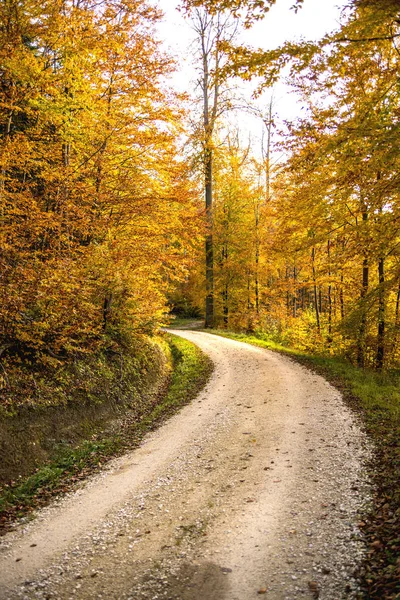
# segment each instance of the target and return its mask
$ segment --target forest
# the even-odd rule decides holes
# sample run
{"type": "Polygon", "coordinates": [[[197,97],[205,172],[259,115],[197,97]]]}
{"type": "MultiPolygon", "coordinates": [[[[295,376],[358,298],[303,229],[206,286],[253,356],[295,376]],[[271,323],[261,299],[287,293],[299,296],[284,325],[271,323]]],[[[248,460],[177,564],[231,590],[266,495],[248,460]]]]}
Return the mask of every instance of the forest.
{"type": "MultiPolygon", "coordinates": [[[[366,468],[374,489],[369,506],[355,517],[368,547],[357,577],[368,599],[398,599],[400,490],[399,485],[400,265],[400,5],[398,0],[347,0],[335,30],[316,41],[290,41],[269,50],[243,43],[244,35],[268,20],[270,10],[284,0],[180,0],[179,13],[193,35],[188,52],[195,80],[183,91],[173,82],[180,66],[160,33],[168,0],[1,0],[0,5],[0,505],[0,534],[14,527],[15,521],[70,489],[109,460],[138,447],[144,436],[194,398],[204,387],[214,367],[210,358],[188,339],[164,332],[185,320],[210,332],[281,351],[326,377],[343,395],[343,400],[359,416],[374,448],[366,468]],[[298,117],[278,120],[274,88],[284,80],[299,100],[298,117]],[[258,124],[259,139],[251,139],[243,127],[249,114],[258,124]],[[253,98],[243,100],[241,89],[253,85],[253,98]]],[[[272,404],[264,400],[262,418],[248,440],[258,444],[258,428],[266,427],[272,404]]],[[[331,417],[318,421],[316,437],[325,432],[331,435],[331,417]]],[[[240,408],[247,391],[239,381],[238,402],[228,401],[240,408]]],[[[295,15],[303,10],[307,0],[292,0],[295,15]]],[[[338,460],[340,477],[354,468],[338,460]]],[[[357,480],[348,496],[360,496],[357,480]]],[[[312,580],[307,592],[320,596],[312,580]]],[[[325,408],[325,391],[317,407],[325,408]]],[[[262,385],[257,400],[267,394],[262,385]]]]}
{"type": "Polygon", "coordinates": [[[344,357],[357,366],[380,370],[399,368],[400,294],[399,112],[400,12],[396,0],[351,0],[339,30],[317,42],[288,43],[270,52],[238,44],[237,33],[268,15],[272,0],[186,0],[181,8],[192,27],[196,44],[192,50],[198,69],[198,99],[175,91],[169,79],[176,66],[155,33],[163,12],[151,3],[138,0],[4,0],[0,7],[0,48],[1,64],[0,115],[1,292],[0,313],[1,390],[6,404],[10,399],[10,382],[17,378],[21,365],[54,372],[67,362],[129,344],[153,334],[170,321],[170,315],[205,316],[205,326],[257,333],[306,351],[344,357]],[[226,116],[235,108],[234,81],[256,79],[261,91],[274,85],[285,67],[292,86],[302,96],[303,116],[287,124],[285,132],[275,133],[273,100],[260,116],[260,128],[264,128],[262,156],[242,141],[239,129],[231,126],[226,116]]]}

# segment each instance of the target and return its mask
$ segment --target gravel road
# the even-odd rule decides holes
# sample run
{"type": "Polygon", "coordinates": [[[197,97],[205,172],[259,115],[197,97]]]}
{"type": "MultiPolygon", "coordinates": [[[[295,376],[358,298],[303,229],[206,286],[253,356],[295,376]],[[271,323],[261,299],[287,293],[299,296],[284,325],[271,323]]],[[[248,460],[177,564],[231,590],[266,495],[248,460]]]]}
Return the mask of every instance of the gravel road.
{"type": "Polygon", "coordinates": [[[357,588],[352,575],[365,550],[358,524],[360,512],[370,500],[370,488],[364,466],[371,450],[356,418],[344,404],[338,391],[317,375],[281,355],[202,332],[176,330],[176,334],[196,343],[215,363],[214,375],[199,396],[158,430],[147,436],[140,448],[111,462],[101,474],[92,477],[82,488],[38,513],[37,518],[4,537],[0,554],[0,599],[5,599],[202,600],[248,600],[262,596],[270,600],[308,599],[337,600],[356,597],[357,588]]]}

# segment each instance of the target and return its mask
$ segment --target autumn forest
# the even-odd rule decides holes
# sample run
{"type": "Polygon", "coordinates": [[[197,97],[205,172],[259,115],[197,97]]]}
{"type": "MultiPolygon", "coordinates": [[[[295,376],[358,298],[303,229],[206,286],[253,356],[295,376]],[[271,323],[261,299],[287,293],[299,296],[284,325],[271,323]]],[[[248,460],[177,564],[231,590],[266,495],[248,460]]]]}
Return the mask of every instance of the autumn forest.
{"type": "Polygon", "coordinates": [[[1,4],[0,170],[1,250],[0,350],[5,360],[0,377],[4,391],[19,363],[27,360],[48,369],[155,333],[174,316],[205,317],[206,327],[254,332],[302,350],[343,357],[357,366],[379,370],[400,367],[400,179],[399,122],[400,10],[396,0],[352,0],[344,13],[341,29],[317,42],[290,43],[269,52],[238,44],[239,31],[268,16],[269,1],[186,1],[180,9],[193,29],[193,56],[199,77],[196,97],[176,92],[168,79],[176,67],[155,32],[163,12],[153,3],[136,0],[4,0],[1,4]],[[246,142],[228,117],[235,108],[235,82],[252,79],[271,100],[259,116],[263,136],[262,153],[246,142]],[[276,131],[271,90],[283,69],[302,99],[302,117],[286,124],[285,131],[276,131]]]}

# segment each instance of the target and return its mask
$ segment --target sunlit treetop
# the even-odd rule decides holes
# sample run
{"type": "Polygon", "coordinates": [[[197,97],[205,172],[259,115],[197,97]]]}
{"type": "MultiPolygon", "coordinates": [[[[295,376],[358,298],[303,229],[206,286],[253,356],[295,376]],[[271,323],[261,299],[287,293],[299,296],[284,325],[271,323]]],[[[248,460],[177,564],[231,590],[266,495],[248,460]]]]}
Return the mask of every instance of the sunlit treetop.
{"type": "MultiPolygon", "coordinates": [[[[264,16],[276,2],[276,0],[182,0],[182,9],[189,13],[194,8],[204,8],[212,14],[221,11],[227,10],[232,11],[234,16],[243,18],[246,27],[250,27],[254,21],[262,19],[264,16]]],[[[300,7],[304,0],[293,0],[293,7],[296,11],[300,7]]]]}

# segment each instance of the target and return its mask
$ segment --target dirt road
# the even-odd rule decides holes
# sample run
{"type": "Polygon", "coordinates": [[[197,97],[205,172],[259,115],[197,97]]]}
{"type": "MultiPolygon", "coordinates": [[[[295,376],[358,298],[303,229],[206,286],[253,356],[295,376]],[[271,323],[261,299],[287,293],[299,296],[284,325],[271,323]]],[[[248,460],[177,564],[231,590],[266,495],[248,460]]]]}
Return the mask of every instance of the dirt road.
{"type": "Polygon", "coordinates": [[[369,488],[362,465],[370,449],[356,421],[342,401],[339,393],[320,377],[278,354],[200,332],[175,332],[199,345],[215,361],[215,374],[198,398],[145,440],[139,449],[111,463],[107,469],[76,492],[40,513],[36,520],[3,538],[0,559],[0,598],[154,600],[247,600],[262,596],[270,600],[302,598],[329,600],[354,597],[352,574],[364,551],[358,526],[358,512],[368,498],[369,488]]]}

